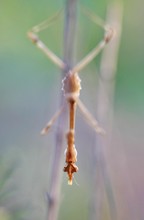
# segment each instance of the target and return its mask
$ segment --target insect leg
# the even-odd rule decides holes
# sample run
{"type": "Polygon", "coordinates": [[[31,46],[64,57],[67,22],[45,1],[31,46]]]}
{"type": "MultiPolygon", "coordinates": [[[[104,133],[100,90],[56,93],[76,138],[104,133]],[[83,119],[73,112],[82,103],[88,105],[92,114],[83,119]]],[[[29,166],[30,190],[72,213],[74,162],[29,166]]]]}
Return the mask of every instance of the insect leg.
{"type": "Polygon", "coordinates": [[[97,121],[92,115],[82,102],[79,98],[77,101],[77,103],[79,108],[84,117],[89,125],[93,126],[92,127],[96,132],[97,133],[104,135],[105,133],[104,129],[100,127],[99,123],[97,121]]]}
{"type": "Polygon", "coordinates": [[[58,20],[58,19],[61,14],[61,11],[63,10],[58,11],[54,16],[51,17],[51,18],[44,21],[38,25],[34,26],[31,30],[31,31],[28,32],[28,36],[33,43],[41,50],[42,50],[47,57],[55,64],[61,68],[63,70],[65,66],[64,62],[52,51],[41,41],[38,35],[39,32],[47,28],[51,25],[57,20],[58,20]]]}
{"type": "Polygon", "coordinates": [[[64,109],[65,105],[62,105],[60,109],[55,113],[51,119],[42,130],[41,133],[41,135],[43,135],[47,134],[49,130],[59,116],[60,116],[64,109]]]}
{"type": "Polygon", "coordinates": [[[87,55],[79,62],[76,65],[72,70],[72,72],[78,72],[80,71],[92,61],[103,49],[111,40],[113,37],[115,32],[113,28],[105,24],[104,21],[94,14],[87,9],[83,9],[83,12],[88,16],[91,21],[97,24],[104,29],[105,33],[103,38],[87,55]]]}

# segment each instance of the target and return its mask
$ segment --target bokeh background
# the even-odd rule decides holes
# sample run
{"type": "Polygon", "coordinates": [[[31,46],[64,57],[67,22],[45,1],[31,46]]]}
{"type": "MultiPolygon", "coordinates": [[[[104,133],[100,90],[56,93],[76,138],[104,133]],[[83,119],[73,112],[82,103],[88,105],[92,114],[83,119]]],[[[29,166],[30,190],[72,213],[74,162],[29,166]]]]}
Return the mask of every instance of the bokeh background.
{"type": "MultiPolygon", "coordinates": [[[[26,33],[33,26],[54,14],[57,10],[65,5],[65,1],[52,1],[44,0],[40,1],[28,0],[0,0],[0,220],[25,219],[46,219],[47,213],[47,204],[46,193],[49,188],[49,182],[52,158],[53,158],[54,134],[56,125],[47,136],[42,138],[39,134],[41,129],[59,106],[59,99],[61,91],[61,73],[57,67],[42,54],[28,39],[26,33]]],[[[114,108],[114,128],[111,146],[107,151],[109,154],[107,162],[110,170],[116,202],[120,219],[131,219],[144,220],[144,215],[143,207],[144,205],[144,196],[143,151],[144,141],[143,139],[144,121],[144,45],[143,41],[144,35],[144,15],[143,11],[144,3],[142,0],[125,0],[123,3],[124,10],[123,15],[122,34],[118,58],[114,108]]],[[[75,184],[71,187],[67,186],[67,179],[65,174],[63,174],[62,188],[62,195],[60,209],[59,220],[64,219],[88,219],[91,190],[91,168],[92,148],[95,141],[95,136],[93,130],[83,121],[82,117],[78,114],[76,128],[76,145],[78,149],[79,160],[78,165],[80,169],[79,173],[75,175],[76,180],[79,184],[79,187],[75,184]]],[[[99,56],[85,69],[81,75],[83,89],[81,93],[82,99],[93,114],[95,115],[96,107],[96,102],[95,98],[97,79],[98,77],[95,70],[99,63],[99,56]]],[[[92,25],[79,15],[77,47],[77,56],[77,61],[95,45],[96,34],[92,25]]],[[[63,53],[63,18],[52,26],[41,35],[46,44],[61,57],[63,53]]],[[[81,3],[88,7],[103,18],[105,18],[106,8],[111,1],[81,0],[81,3]]],[[[106,215],[104,219],[109,219],[106,215]]]]}

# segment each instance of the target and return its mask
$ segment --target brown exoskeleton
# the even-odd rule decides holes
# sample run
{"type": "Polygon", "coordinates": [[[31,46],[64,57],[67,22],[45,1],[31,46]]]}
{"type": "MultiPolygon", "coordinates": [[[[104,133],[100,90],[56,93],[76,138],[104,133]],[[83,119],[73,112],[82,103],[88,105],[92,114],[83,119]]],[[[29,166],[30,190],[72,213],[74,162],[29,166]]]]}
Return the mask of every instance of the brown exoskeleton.
{"type": "MultiPolygon", "coordinates": [[[[69,129],[66,136],[67,140],[67,148],[65,152],[66,160],[65,158],[66,165],[63,170],[68,173],[68,182],[71,186],[73,177],[73,173],[78,171],[78,167],[75,164],[77,160],[77,152],[75,146],[75,118],[76,106],[78,106],[86,119],[90,123],[97,133],[104,134],[105,132],[99,125],[97,121],[94,118],[89,112],[79,98],[81,86],[81,81],[79,77],[78,72],[81,70],[96,57],[99,53],[112,38],[114,33],[112,28],[105,25],[103,21],[94,15],[87,11],[83,11],[88,15],[91,20],[95,22],[99,25],[105,29],[105,35],[101,42],[85,57],[81,60],[78,64],[68,71],[65,77],[62,82],[62,87],[64,95],[69,107],[69,129]]],[[[59,67],[64,70],[66,65],[62,60],[58,57],[41,41],[36,33],[48,26],[47,23],[50,21],[44,22],[39,25],[34,27],[28,34],[29,37],[37,46],[39,48],[45,53],[47,57],[53,61],[59,67]]],[[[41,134],[46,134],[49,129],[64,109],[63,105],[60,109],[52,118],[47,124],[45,128],[42,130],[41,134]]],[[[51,23],[57,17],[59,13],[50,20],[51,23]]]]}

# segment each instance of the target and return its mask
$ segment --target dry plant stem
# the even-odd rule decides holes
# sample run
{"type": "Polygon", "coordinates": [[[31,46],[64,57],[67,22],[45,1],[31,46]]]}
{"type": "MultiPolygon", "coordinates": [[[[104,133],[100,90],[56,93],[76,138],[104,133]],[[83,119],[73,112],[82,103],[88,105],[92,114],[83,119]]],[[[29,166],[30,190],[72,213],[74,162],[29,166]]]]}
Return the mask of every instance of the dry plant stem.
{"type": "MultiPolygon", "coordinates": [[[[63,147],[63,142],[65,127],[66,113],[64,110],[59,118],[58,124],[58,128],[56,132],[56,142],[52,167],[50,180],[51,180],[50,184],[48,206],[48,220],[56,220],[58,216],[58,214],[60,203],[60,193],[62,177],[62,169],[63,147]]],[[[73,65],[74,47],[75,40],[74,42],[75,34],[76,22],[77,4],[77,0],[67,0],[66,2],[65,17],[65,21],[64,42],[64,61],[66,65],[66,69],[64,69],[64,71],[62,75],[62,78],[64,78],[66,72],[68,72],[68,67],[69,67],[73,65]]],[[[63,101],[63,95],[61,95],[60,107],[62,105],[63,101]]]]}
{"type": "Polygon", "coordinates": [[[65,73],[69,73],[67,72],[72,68],[74,64],[75,50],[76,30],[77,24],[77,10],[78,0],[66,0],[66,9],[65,14],[66,12],[65,19],[65,23],[64,40],[64,45],[65,43],[64,52],[64,62],[66,65],[65,69],[65,73]]]}
{"type": "Polygon", "coordinates": [[[98,119],[103,125],[106,130],[107,135],[105,136],[105,140],[102,140],[100,136],[97,136],[96,143],[96,147],[94,153],[94,162],[93,166],[96,166],[97,168],[94,175],[94,188],[92,192],[93,194],[93,199],[91,203],[92,212],[90,218],[92,220],[96,219],[100,220],[103,219],[102,213],[103,211],[103,205],[104,197],[105,193],[106,193],[110,216],[110,220],[116,220],[117,218],[116,205],[113,188],[108,170],[105,149],[108,149],[110,142],[113,117],[113,108],[114,86],[115,82],[114,81],[116,72],[118,51],[120,42],[121,29],[122,19],[122,6],[118,4],[109,5],[107,23],[114,27],[116,31],[116,36],[111,44],[107,46],[107,47],[104,51],[102,56],[102,60],[100,70],[100,76],[98,90],[97,114],[98,119]]]}

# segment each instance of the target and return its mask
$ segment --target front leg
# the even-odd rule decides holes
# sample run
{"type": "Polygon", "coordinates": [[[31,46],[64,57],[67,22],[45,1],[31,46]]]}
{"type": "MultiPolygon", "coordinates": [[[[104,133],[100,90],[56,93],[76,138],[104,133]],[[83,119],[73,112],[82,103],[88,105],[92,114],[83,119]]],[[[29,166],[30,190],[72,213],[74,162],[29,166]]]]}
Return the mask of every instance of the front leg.
{"type": "Polygon", "coordinates": [[[39,39],[38,35],[31,31],[29,33],[28,31],[28,36],[35,45],[41,50],[42,50],[42,51],[49,59],[63,70],[65,67],[65,65],[63,61],[54,53],[39,39]]]}
{"type": "Polygon", "coordinates": [[[72,71],[73,73],[78,72],[79,72],[91,62],[105,47],[111,40],[114,37],[115,33],[114,29],[108,25],[106,25],[104,21],[100,18],[88,10],[89,9],[83,8],[83,12],[88,16],[91,21],[98,25],[102,28],[103,28],[105,32],[104,35],[103,39],[99,42],[99,44],[92,49],[81,61],[77,63],[75,67],[73,67],[72,71]]]}
{"type": "Polygon", "coordinates": [[[59,66],[63,71],[65,67],[65,63],[53,52],[41,41],[38,35],[38,33],[47,28],[56,21],[60,17],[61,13],[62,10],[59,11],[52,17],[44,21],[38,25],[35,26],[31,29],[32,30],[28,32],[28,36],[33,43],[41,50],[42,50],[42,51],[52,62],[58,66],[59,66]]]}

